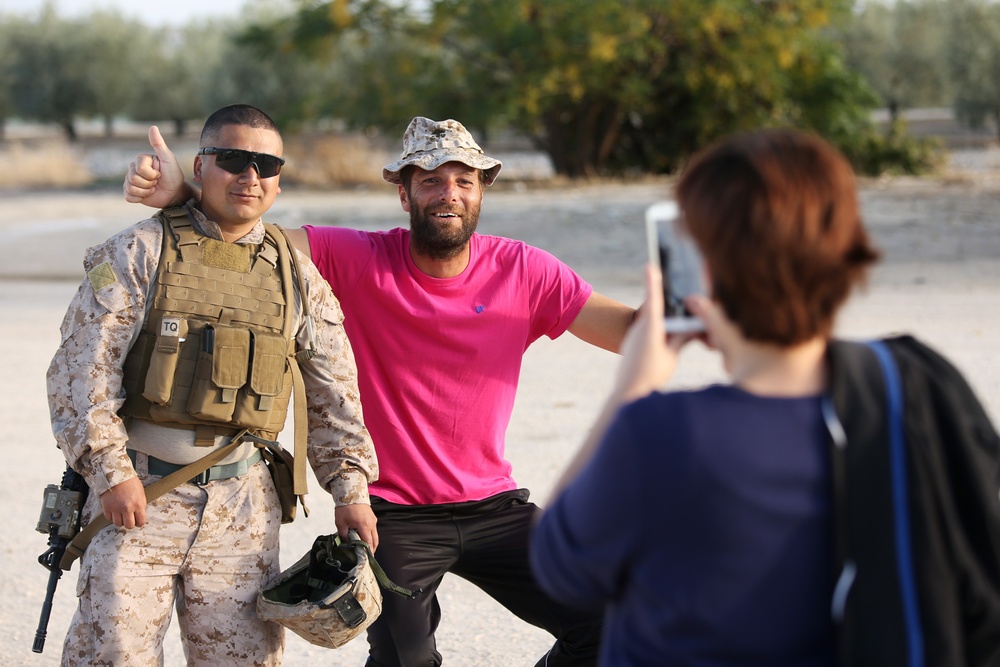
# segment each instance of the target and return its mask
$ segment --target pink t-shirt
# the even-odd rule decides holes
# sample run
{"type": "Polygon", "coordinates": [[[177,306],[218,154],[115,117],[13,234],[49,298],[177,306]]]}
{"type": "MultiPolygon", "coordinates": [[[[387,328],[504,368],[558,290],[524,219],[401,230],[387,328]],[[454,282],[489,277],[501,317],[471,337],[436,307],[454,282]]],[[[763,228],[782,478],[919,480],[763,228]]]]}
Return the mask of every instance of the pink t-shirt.
{"type": "Polygon", "coordinates": [[[379,479],[370,486],[370,494],[400,504],[432,504],[479,500],[516,487],[504,450],[505,433],[512,412],[523,352],[543,334],[555,339],[575,320],[592,291],[591,286],[549,253],[512,239],[474,234],[470,241],[471,263],[464,273],[451,279],[429,277],[415,266],[409,254],[409,231],[366,232],[351,229],[307,226],[312,259],[339,299],[345,315],[345,327],[355,353],[365,422],[374,440],[380,468],[379,479]]]}

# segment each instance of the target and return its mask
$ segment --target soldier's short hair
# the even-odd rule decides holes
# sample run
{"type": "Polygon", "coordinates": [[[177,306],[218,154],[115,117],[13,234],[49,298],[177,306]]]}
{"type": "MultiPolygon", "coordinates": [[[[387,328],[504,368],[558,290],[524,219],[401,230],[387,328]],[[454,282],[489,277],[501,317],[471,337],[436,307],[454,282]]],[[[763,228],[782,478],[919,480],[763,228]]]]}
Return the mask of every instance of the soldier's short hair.
{"type": "Polygon", "coordinates": [[[210,138],[214,139],[224,126],[239,125],[274,131],[280,135],[280,131],[274,121],[263,111],[251,105],[245,104],[233,104],[221,108],[212,113],[205,122],[200,138],[202,145],[208,145],[210,138]]]}

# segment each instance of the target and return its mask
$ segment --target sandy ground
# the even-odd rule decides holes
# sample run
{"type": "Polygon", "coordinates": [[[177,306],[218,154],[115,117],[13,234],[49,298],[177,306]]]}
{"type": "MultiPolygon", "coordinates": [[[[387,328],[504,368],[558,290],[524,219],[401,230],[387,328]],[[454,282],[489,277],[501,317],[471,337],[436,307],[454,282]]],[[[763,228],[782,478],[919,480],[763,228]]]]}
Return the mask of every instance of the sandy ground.
{"type": "MultiPolygon", "coordinates": [[[[45,549],[45,537],[35,531],[44,485],[58,482],[64,465],[49,430],[43,375],[58,341],[58,324],[82,274],[81,251],[144,215],[138,207],[125,204],[117,192],[71,193],[5,193],[0,199],[0,301],[4,314],[0,321],[0,416],[11,431],[1,446],[6,462],[0,470],[0,611],[0,665],[57,665],[62,640],[74,607],[75,570],[63,578],[57,592],[44,654],[32,654],[31,648],[48,574],[35,560],[45,549]]],[[[1000,269],[1000,160],[995,151],[956,160],[949,179],[931,181],[908,179],[867,182],[862,187],[866,221],[886,256],[866,293],[855,296],[842,315],[838,331],[845,336],[868,337],[902,331],[914,333],[946,353],[967,376],[996,422],[1000,413],[1000,269]]],[[[601,292],[633,305],[641,300],[641,266],[644,261],[642,211],[669,192],[666,181],[628,185],[607,184],[555,189],[513,187],[488,193],[479,230],[522,239],[549,250],[575,268],[601,292]]],[[[508,434],[508,455],[519,483],[533,490],[533,499],[543,504],[556,475],[582,439],[606,393],[617,364],[615,357],[568,337],[537,342],[526,355],[518,399],[508,434]]],[[[437,640],[448,665],[512,667],[533,664],[551,643],[546,633],[518,621],[486,596],[459,579],[450,576],[441,589],[443,620],[437,640]]],[[[388,228],[406,223],[393,191],[328,194],[284,192],[268,219],[293,228],[306,223],[388,228]]],[[[332,532],[332,507],[318,492],[312,479],[311,516],[282,528],[282,562],[285,567],[307,550],[315,535],[332,532]]],[[[367,646],[362,638],[333,653],[288,635],[285,664],[363,665],[367,646]]],[[[674,386],[689,386],[723,378],[716,356],[694,346],[685,352],[674,386]]],[[[184,664],[175,626],[166,645],[166,665],[184,664]]]]}

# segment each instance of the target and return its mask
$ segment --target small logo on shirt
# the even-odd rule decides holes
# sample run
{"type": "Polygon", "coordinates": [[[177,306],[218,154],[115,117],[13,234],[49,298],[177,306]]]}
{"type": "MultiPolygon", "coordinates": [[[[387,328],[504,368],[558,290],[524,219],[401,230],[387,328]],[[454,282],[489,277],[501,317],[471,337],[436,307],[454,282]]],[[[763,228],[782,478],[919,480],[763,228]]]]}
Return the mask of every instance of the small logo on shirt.
{"type": "Polygon", "coordinates": [[[485,311],[486,308],[485,305],[476,305],[474,309],[477,314],[480,314],[485,311]]]}

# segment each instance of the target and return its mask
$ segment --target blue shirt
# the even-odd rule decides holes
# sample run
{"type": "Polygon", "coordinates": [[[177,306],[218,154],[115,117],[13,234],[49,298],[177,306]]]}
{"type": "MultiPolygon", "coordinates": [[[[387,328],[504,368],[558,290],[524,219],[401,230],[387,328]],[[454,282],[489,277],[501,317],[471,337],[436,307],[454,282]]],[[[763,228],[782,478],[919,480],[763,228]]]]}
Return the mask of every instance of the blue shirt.
{"type": "Polygon", "coordinates": [[[661,665],[696,666],[749,665],[832,666],[835,644],[830,609],[833,582],[833,548],[828,443],[818,397],[776,398],[755,396],[732,386],[715,386],[693,392],[657,393],[622,408],[591,461],[545,513],[535,530],[531,550],[532,568],[542,588],[567,605],[607,608],[600,664],[619,666],[661,665]]]}

